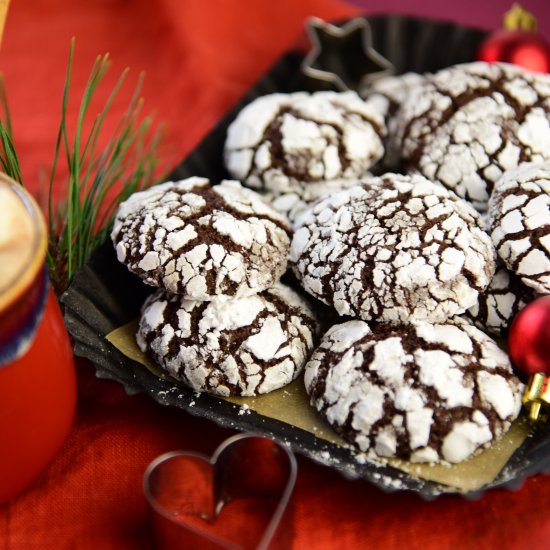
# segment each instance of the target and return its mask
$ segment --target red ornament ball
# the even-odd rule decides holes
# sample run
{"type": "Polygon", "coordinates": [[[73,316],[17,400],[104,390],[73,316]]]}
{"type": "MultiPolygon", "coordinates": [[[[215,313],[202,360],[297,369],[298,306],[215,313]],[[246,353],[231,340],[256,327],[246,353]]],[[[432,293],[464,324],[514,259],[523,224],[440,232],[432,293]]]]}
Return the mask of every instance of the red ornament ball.
{"type": "Polygon", "coordinates": [[[477,59],[488,62],[494,62],[498,61],[512,63],[523,67],[531,71],[544,72],[550,72],[550,45],[542,36],[536,33],[522,30],[504,30],[504,29],[491,34],[481,45],[477,53],[477,59]]]}
{"type": "Polygon", "coordinates": [[[515,368],[524,373],[531,375],[538,373],[550,374],[550,296],[544,296],[531,302],[514,318],[508,336],[509,354],[515,368]]]}

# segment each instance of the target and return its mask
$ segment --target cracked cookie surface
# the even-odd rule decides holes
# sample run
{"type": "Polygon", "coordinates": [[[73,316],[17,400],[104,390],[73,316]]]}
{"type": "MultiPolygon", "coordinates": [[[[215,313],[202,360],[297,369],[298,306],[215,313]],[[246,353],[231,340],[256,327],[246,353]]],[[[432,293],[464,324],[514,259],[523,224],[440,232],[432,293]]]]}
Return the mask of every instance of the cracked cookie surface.
{"type": "Polygon", "coordinates": [[[414,89],[399,109],[398,142],[402,144],[402,154],[410,170],[416,170],[432,180],[438,181],[472,203],[479,211],[485,211],[494,184],[504,172],[517,166],[522,162],[550,160],[550,75],[530,72],[518,66],[509,64],[477,62],[450,67],[426,78],[424,84],[414,89]]]}
{"type": "Polygon", "coordinates": [[[435,321],[442,320],[463,312],[475,303],[479,293],[488,286],[495,270],[494,251],[490,238],[482,228],[480,217],[470,205],[440,185],[430,182],[420,175],[387,174],[383,177],[366,179],[361,184],[335,194],[317,203],[297,219],[290,254],[293,270],[307,292],[335,308],[339,315],[395,322],[406,322],[411,319],[435,321]]]}
{"type": "Polygon", "coordinates": [[[550,162],[541,164],[527,163],[505,173],[497,183],[489,202],[489,222],[492,239],[498,254],[510,271],[519,277],[524,284],[533,289],[538,294],[550,294],[550,162]]]}
{"type": "Polygon", "coordinates": [[[510,325],[513,319],[535,296],[534,292],[522,283],[519,277],[510,272],[502,263],[497,261],[497,268],[488,288],[479,295],[477,303],[466,311],[465,317],[472,320],[476,326],[489,334],[504,338],[507,336],[510,325]]]}
{"type": "MultiPolygon", "coordinates": [[[[296,221],[304,211],[311,207],[315,202],[332,194],[352,187],[361,183],[360,179],[342,179],[323,182],[311,183],[306,186],[282,193],[276,192],[270,192],[263,195],[264,200],[278,212],[285,216],[291,226],[294,227],[296,221]]],[[[366,174],[365,177],[371,177],[371,174],[366,174]]]]}
{"type": "Polygon", "coordinates": [[[234,181],[224,181],[213,187],[206,178],[189,178],[178,182],[167,182],[134,194],[119,207],[111,235],[119,260],[148,284],[197,300],[209,300],[216,296],[238,297],[257,293],[273,285],[286,270],[290,229],[285,219],[265,203],[258,194],[234,181]]]}
{"type": "Polygon", "coordinates": [[[150,353],[160,367],[173,377],[197,391],[224,396],[234,395],[251,396],[270,392],[291,382],[301,371],[313,348],[317,325],[314,314],[305,301],[287,286],[278,283],[273,287],[257,295],[228,300],[196,301],[162,291],[158,291],[149,297],[144,304],[136,340],[141,350],[150,353]]]}
{"type": "Polygon", "coordinates": [[[381,94],[387,98],[389,103],[386,115],[386,120],[387,134],[384,143],[385,153],[380,163],[385,171],[396,171],[400,172],[402,167],[401,151],[402,147],[399,136],[399,126],[400,116],[399,111],[402,105],[407,99],[414,89],[423,85],[426,75],[412,72],[409,72],[398,75],[385,77],[373,82],[372,87],[372,91],[381,94]]]}
{"type": "Polygon", "coordinates": [[[370,451],[381,457],[398,457],[416,462],[455,463],[465,460],[479,449],[489,445],[505,433],[520,411],[523,385],[513,373],[508,357],[490,337],[465,321],[456,319],[443,324],[416,323],[408,325],[367,324],[363,321],[350,321],[330,328],[306,365],[304,379],[311,403],[336,431],[363,451],[370,451]]]}
{"type": "Polygon", "coordinates": [[[318,92],[309,94],[303,91],[290,94],[272,94],[260,97],[246,106],[229,127],[224,150],[226,166],[230,174],[250,187],[280,193],[323,181],[354,178],[363,176],[373,164],[381,158],[384,152],[382,140],[385,133],[384,115],[388,102],[382,95],[364,102],[355,92],[318,92]]]}

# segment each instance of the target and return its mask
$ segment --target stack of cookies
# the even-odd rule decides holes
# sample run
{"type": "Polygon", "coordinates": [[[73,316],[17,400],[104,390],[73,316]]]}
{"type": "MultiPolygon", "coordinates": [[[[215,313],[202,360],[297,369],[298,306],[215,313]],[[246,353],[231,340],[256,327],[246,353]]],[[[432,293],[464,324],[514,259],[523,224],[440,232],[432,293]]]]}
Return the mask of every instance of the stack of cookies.
{"type": "Polygon", "coordinates": [[[312,404],[333,428],[360,449],[382,457],[397,456],[411,461],[452,463],[462,461],[500,437],[520,412],[523,384],[514,373],[508,357],[488,334],[504,337],[513,316],[536,295],[548,293],[550,266],[550,171],[550,102],[550,75],[534,74],[519,67],[503,64],[472,63],[451,67],[432,75],[407,74],[379,81],[365,101],[352,93],[296,94],[262,97],[243,110],[229,130],[224,154],[229,172],[249,185],[266,191],[266,199],[289,219],[294,231],[290,254],[292,269],[305,291],[333,309],[346,321],[329,328],[305,369],[305,385],[312,404]]]}
{"type": "Polygon", "coordinates": [[[253,395],[277,388],[296,377],[306,360],[304,382],[312,405],[338,432],[362,452],[420,462],[451,463],[463,461],[504,434],[519,413],[524,386],[514,372],[508,356],[488,334],[504,337],[513,315],[536,296],[550,292],[550,77],[505,64],[472,63],[451,67],[432,75],[408,74],[379,81],[366,100],[351,92],[274,94],[258,98],[244,108],[229,127],[224,150],[225,167],[234,179],[215,186],[200,178],[161,185],[136,195],[121,206],[112,234],[119,260],[159,290],[145,302],[137,338],[141,349],[149,352],[171,375],[198,390],[223,395],[253,395]],[[313,352],[316,322],[304,299],[278,281],[288,264],[308,296],[333,309],[337,319],[313,352]]]}
{"type": "Polygon", "coordinates": [[[420,462],[459,462],[503,434],[520,411],[523,386],[513,373],[508,356],[483,332],[458,316],[474,305],[491,282],[495,270],[494,247],[476,211],[457,195],[419,174],[405,175],[391,173],[365,179],[355,186],[319,201],[298,218],[291,248],[293,269],[306,291],[334,307],[339,314],[357,319],[330,328],[306,367],[305,384],[313,405],[337,431],[365,451],[373,450],[378,456],[396,456],[420,462]]]}
{"type": "Polygon", "coordinates": [[[237,181],[224,181],[214,187],[205,178],[191,178],[182,181],[164,183],[133,195],[119,207],[111,235],[119,260],[148,284],[159,288],[144,303],[136,341],[142,351],[150,353],[156,363],[172,377],[196,390],[223,396],[236,395],[251,396],[269,392],[290,383],[300,372],[312,349],[317,326],[315,316],[303,298],[279,281],[287,266],[290,232],[286,221],[262,201],[255,192],[244,188],[237,181]]]}

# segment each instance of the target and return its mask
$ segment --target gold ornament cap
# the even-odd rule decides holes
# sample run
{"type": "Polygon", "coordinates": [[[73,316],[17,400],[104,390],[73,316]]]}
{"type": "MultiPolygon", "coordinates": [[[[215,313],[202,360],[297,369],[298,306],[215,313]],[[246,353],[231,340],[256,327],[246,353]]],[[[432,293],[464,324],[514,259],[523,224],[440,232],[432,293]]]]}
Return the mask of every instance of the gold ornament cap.
{"type": "Polygon", "coordinates": [[[530,12],[526,10],[518,3],[514,3],[510,9],[503,15],[503,28],[510,31],[519,30],[532,32],[536,32],[538,26],[536,17],[530,12]]]}
{"type": "Polygon", "coordinates": [[[522,402],[524,406],[527,410],[529,415],[529,419],[533,422],[544,422],[547,420],[550,407],[550,377],[543,373],[536,373],[531,377],[523,395],[522,402]]]}

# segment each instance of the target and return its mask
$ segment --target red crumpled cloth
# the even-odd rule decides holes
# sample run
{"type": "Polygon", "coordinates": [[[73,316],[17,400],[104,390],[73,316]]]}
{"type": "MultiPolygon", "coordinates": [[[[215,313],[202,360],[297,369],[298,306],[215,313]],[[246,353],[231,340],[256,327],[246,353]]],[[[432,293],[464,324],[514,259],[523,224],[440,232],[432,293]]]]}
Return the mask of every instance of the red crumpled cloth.
{"type": "MultiPolygon", "coordinates": [[[[95,55],[109,51],[114,62],[107,81],[112,84],[125,66],[131,67],[130,81],[143,69],[147,72],[143,95],[146,99],[146,110],[154,110],[158,119],[169,122],[167,162],[176,162],[186,155],[226,111],[303,32],[305,17],[313,15],[330,20],[354,15],[358,9],[332,0],[97,0],[86,2],[70,0],[12,0],[0,56],[0,68],[5,75],[11,107],[15,137],[27,186],[39,194],[44,192],[56,137],[70,37],[77,37],[73,84],[73,108],[80,96],[95,55]]],[[[79,397],[75,427],[60,453],[39,481],[12,503],[0,509],[0,550],[126,549],[131,550],[150,548],[148,511],[141,487],[142,474],[151,459],[168,450],[185,449],[210,454],[231,432],[178,410],[162,407],[144,395],[127,396],[117,383],[96,379],[92,365],[78,361],[79,397]]],[[[298,456],[299,472],[295,496],[293,549],[417,548],[430,549],[537,549],[546,547],[550,538],[550,477],[541,475],[530,478],[519,491],[492,490],[476,502],[450,496],[429,503],[412,494],[385,494],[364,481],[347,481],[336,472],[298,456]]],[[[124,93],[112,108],[114,121],[126,106],[124,93]]],[[[9,442],[1,441],[0,452],[9,452],[9,442]]],[[[247,525],[245,516],[235,526],[247,525]]],[[[60,187],[56,198],[64,196],[60,187]]]]}

